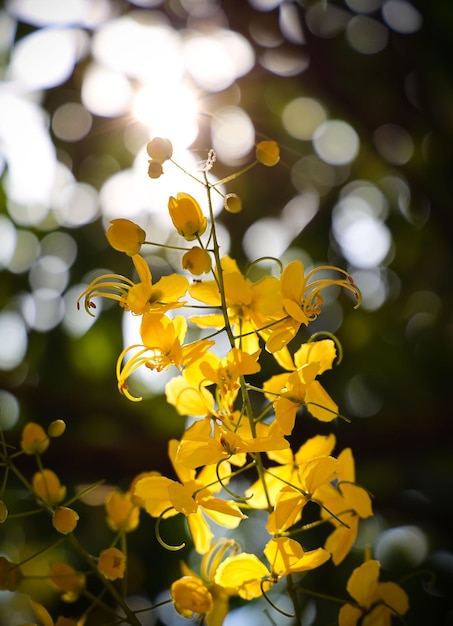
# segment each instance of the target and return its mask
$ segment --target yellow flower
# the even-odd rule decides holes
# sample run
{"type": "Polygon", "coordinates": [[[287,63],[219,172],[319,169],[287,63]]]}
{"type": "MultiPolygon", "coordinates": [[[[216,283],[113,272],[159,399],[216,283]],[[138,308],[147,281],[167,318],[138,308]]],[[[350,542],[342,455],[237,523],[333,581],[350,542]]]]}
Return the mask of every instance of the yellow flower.
{"type": "Polygon", "coordinates": [[[126,556],[122,551],[114,547],[107,548],[100,553],[97,567],[100,573],[109,580],[116,580],[124,577],[126,565],[126,556]]]}
{"type": "Polygon", "coordinates": [[[139,226],[133,222],[127,219],[115,219],[110,221],[110,226],[106,233],[106,237],[109,243],[114,249],[125,253],[130,256],[138,254],[146,237],[145,231],[139,226]]]}
{"type": "Polygon", "coordinates": [[[271,566],[270,571],[266,566],[255,554],[242,553],[226,558],[218,567],[214,579],[216,583],[228,589],[234,589],[242,599],[251,600],[261,596],[263,592],[263,581],[267,582],[268,588],[289,574],[307,571],[319,567],[329,559],[331,555],[322,548],[306,552],[298,542],[290,538],[274,538],[269,541],[263,551],[271,566]]]}
{"type": "Polygon", "coordinates": [[[167,402],[175,407],[180,415],[200,417],[210,416],[216,414],[215,401],[212,393],[203,386],[199,385],[194,385],[188,382],[184,375],[172,378],[166,385],[165,390],[167,402]]]}
{"type": "MultiPolygon", "coordinates": [[[[228,317],[235,333],[239,336],[236,345],[248,354],[255,354],[259,349],[259,344],[257,332],[265,327],[281,312],[280,291],[279,280],[275,277],[267,276],[254,283],[243,276],[234,260],[227,256],[221,259],[226,304],[228,317]]],[[[220,307],[222,303],[217,280],[191,284],[189,291],[192,297],[213,307],[220,307]]],[[[203,316],[191,316],[191,321],[201,327],[223,328],[225,324],[223,313],[203,316]]]]}
{"type": "Polygon", "coordinates": [[[0,590],[4,591],[5,590],[13,592],[17,590],[21,581],[23,577],[21,569],[19,565],[15,563],[10,561],[4,556],[0,556],[0,590]]]}
{"type": "Polygon", "coordinates": [[[168,203],[168,207],[171,219],[176,229],[180,235],[189,241],[195,240],[205,232],[207,227],[207,219],[203,214],[199,204],[191,195],[184,193],[178,193],[176,198],[171,196],[168,203]]]}
{"type": "Polygon", "coordinates": [[[200,275],[204,273],[208,273],[211,269],[212,265],[212,260],[208,251],[195,245],[182,256],[182,268],[187,270],[194,275],[200,275]]]}
{"type": "Polygon", "coordinates": [[[339,626],[355,626],[360,623],[364,626],[392,626],[392,616],[401,616],[407,613],[409,606],[409,601],[406,593],[400,586],[393,582],[379,582],[380,565],[377,560],[368,560],[352,572],[347,584],[347,590],[351,597],[355,600],[355,604],[349,603],[342,606],[339,613],[339,626]]]}
{"type": "MultiPolygon", "coordinates": [[[[197,552],[204,554],[209,548],[213,535],[204,515],[211,519],[218,524],[227,528],[236,528],[242,519],[247,519],[236,503],[219,498],[213,497],[222,487],[214,466],[206,466],[198,474],[193,470],[186,467],[176,461],[176,452],[179,442],[175,440],[169,440],[169,456],[179,480],[175,481],[163,476],[146,476],[137,480],[134,489],[134,495],[139,497],[143,501],[145,510],[153,517],[167,517],[180,513],[186,516],[190,532],[197,552]]],[[[227,484],[230,471],[230,464],[226,461],[219,469],[221,479],[223,484],[227,484]]]]}
{"type": "Polygon", "coordinates": [[[256,159],[261,163],[269,167],[276,165],[279,161],[280,158],[279,147],[277,143],[273,141],[263,141],[257,144],[256,151],[256,159]]]}
{"type": "Polygon", "coordinates": [[[21,447],[24,452],[29,455],[41,454],[49,447],[49,437],[41,426],[34,422],[28,422],[24,427],[22,431],[21,443],[21,447]]]}
{"type": "Polygon", "coordinates": [[[106,498],[105,503],[105,507],[107,514],[107,523],[111,529],[115,531],[122,530],[129,533],[138,527],[140,510],[138,506],[133,500],[132,495],[130,491],[124,492],[117,490],[113,490],[106,498]]]}
{"type": "Polygon", "coordinates": [[[66,487],[62,486],[58,477],[52,470],[44,469],[43,470],[35,473],[32,480],[33,487],[38,497],[45,502],[53,506],[60,503],[66,497],[66,487]]]}
{"type": "Polygon", "coordinates": [[[50,564],[49,579],[51,583],[58,591],[62,593],[61,599],[65,602],[71,603],[76,601],[80,596],[85,587],[86,582],[86,578],[84,574],[76,571],[72,566],[63,562],[53,562],[50,564]]]}
{"type": "Polygon", "coordinates": [[[327,538],[324,546],[332,555],[332,559],[335,565],[340,564],[351,550],[357,536],[359,519],[370,517],[373,513],[371,499],[367,491],[355,483],[355,465],[351,449],[347,448],[338,455],[337,485],[321,485],[316,495],[317,501],[322,503],[326,508],[321,508],[321,516],[334,525],[335,529],[327,538]],[[332,518],[332,513],[337,516],[332,518]]]}
{"type": "Polygon", "coordinates": [[[6,520],[8,516],[8,510],[3,500],[0,500],[0,523],[4,523],[6,520]]]}
{"type": "Polygon", "coordinates": [[[137,400],[141,398],[134,398],[128,391],[126,381],[130,375],[143,365],[158,372],[169,369],[173,365],[180,369],[185,366],[200,358],[204,353],[215,342],[207,340],[199,340],[187,345],[183,345],[187,330],[187,320],[182,316],[176,316],[172,319],[164,315],[149,313],[143,315],[140,330],[143,345],[137,344],[125,348],[119,356],[117,362],[117,377],[119,391],[132,400],[137,400]],[[125,355],[132,350],[136,350],[135,354],[122,366],[125,355]]]}
{"type": "Polygon", "coordinates": [[[53,526],[62,534],[67,534],[72,532],[76,528],[79,517],[76,511],[70,508],[66,507],[58,507],[53,514],[52,521],[53,526]]]}
{"type": "Polygon", "coordinates": [[[213,598],[211,593],[201,579],[195,576],[183,576],[172,584],[170,589],[171,595],[175,608],[179,614],[186,618],[191,619],[197,614],[206,614],[213,608],[213,598]]]}
{"type": "Polygon", "coordinates": [[[62,616],[58,617],[56,623],[52,618],[47,609],[38,602],[30,600],[32,608],[34,612],[40,621],[43,626],[83,626],[87,618],[83,617],[79,619],[63,617],[62,616]]]}
{"type": "Polygon", "coordinates": [[[178,300],[186,293],[189,282],[185,277],[176,274],[161,277],[154,285],[152,281],[152,275],[146,260],[138,254],[131,256],[140,281],[136,284],[129,278],[116,274],[105,274],[94,279],[78,298],[77,304],[79,308],[80,299],[84,298],[86,311],[92,316],[91,309],[96,307],[92,300],[96,297],[103,297],[118,301],[121,306],[137,315],[142,315],[148,312],[158,313],[162,314],[168,310],[181,307],[185,303],[178,300]]]}
{"type": "Polygon", "coordinates": [[[320,374],[331,367],[336,354],[334,341],[328,339],[304,344],[294,353],[294,363],[286,361],[287,367],[298,368],[289,374],[280,374],[272,377],[263,384],[269,399],[275,398],[275,394],[279,395],[274,402],[275,414],[284,434],[289,435],[292,431],[297,413],[301,406],[305,406],[311,415],[321,421],[328,422],[336,418],[338,414],[338,406],[327,393],[316,378],[320,374]]]}
{"type": "Polygon", "coordinates": [[[280,321],[262,333],[266,343],[266,349],[272,353],[277,352],[285,347],[291,339],[295,337],[301,325],[306,326],[317,318],[320,313],[323,302],[321,291],[330,285],[336,285],[344,288],[352,292],[360,303],[360,293],[349,274],[340,268],[333,266],[320,266],[313,269],[305,276],[303,264],[296,259],[285,267],[280,278],[280,284],[282,303],[282,313],[275,319],[280,321]],[[343,275],[339,278],[323,278],[312,280],[315,275],[322,271],[336,272],[343,275]]]}

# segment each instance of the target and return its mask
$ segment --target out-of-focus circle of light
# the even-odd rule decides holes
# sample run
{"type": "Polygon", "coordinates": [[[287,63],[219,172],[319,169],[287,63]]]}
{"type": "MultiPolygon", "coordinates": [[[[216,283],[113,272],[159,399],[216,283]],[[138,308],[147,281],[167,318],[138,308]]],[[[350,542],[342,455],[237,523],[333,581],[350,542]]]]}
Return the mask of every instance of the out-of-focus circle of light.
{"type": "Polygon", "coordinates": [[[414,141],[408,132],[398,124],[384,124],[375,130],[373,136],[374,142],[379,153],[389,162],[395,165],[402,165],[408,162],[414,154],[414,141]]]}
{"type": "Polygon", "coordinates": [[[76,259],[77,255],[77,244],[72,236],[63,232],[52,232],[45,236],[41,241],[41,249],[43,255],[53,256],[61,258],[68,268],[72,266],[76,259]]]}
{"type": "Polygon", "coordinates": [[[250,71],[253,67],[255,60],[254,52],[249,42],[240,34],[232,31],[219,29],[207,35],[189,33],[184,43],[184,60],[187,71],[202,89],[215,92],[223,90],[230,86],[236,79],[250,71]]]}
{"type": "Polygon", "coordinates": [[[351,19],[346,28],[346,36],[351,47],[358,52],[362,54],[375,54],[381,51],[387,46],[389,35],[387,27],[376,20],[364,15],[358,15],[351,19]]]}
{"type": "Polygon", "coordinates": [[[273,49],[265,50],[259,59],[260,64],[269,71],[279,76],[288,77],[295,76],[301,73],[307,69],[309,65],[309,56],[302,51],[298,50],[290,50],[283,48],[273,49]]]}
{"type": "Polygon", "coordinates": [[[347,260],[356,268],[369,269],[376,267],[385,259],[389,252],[391,245],[391,235],[389,230],[382,220],[380,213],[384,210],[373,202],[379,202],[379,194],[362,195],[353,188],[335,206],[332,213],[332,228],[334,236],[347,260]]]}
{"type": "Polygon", "coordinates": [[[375,415],[381,408],[383,404],[383,400],[370,386],[363,375],[359,374],[350,379],[347,384],[345,392],[346,398],[350,412],[356,416],[365,418],[375,415]]]}
{"type": "MultiPolygon", "coordinates": [[[[28,271],[38,256],[40,247],[39,241],[35,234],[27,230],[18,229],[17,232],[17,244],[13,255],[8,265],[8,270],[15,274],[20,274],[28,271]]],[[[1,226],[0,224],[0,240],[1,238],[1,226]]],[[[0,250],[2,249],[1,242],[0,244],[0,250]]]]}
{"type": "Polygon", "coordinates": [[[75,228],[93,221],[98,215],[99,209],[98,198],[98,194],[94,187],[86,183],[80,183],[76,182],[63,188],[58,196],[56,196],[52,207],[54,216],[59,225],[70,228],[75,228]]]}
{"type": "Polygon", "coordinates": [[[39,332],[48,332],[59,324],[63,318],[64,314],[64,304],[59,292],[51,288],[43,287],[37,289],[30,294],[26,294],[22,299],[22,314],[29,328],[33,329],[39,332]]]}
{"type": "Polygon", "coordinates": [[[422,16],[413,5],[405,0],[387,0],[382,7],[382,14],[384,19],[390,28],[397,32],[404,34],[410,34],[418,31],[421,27],[423,20],[422,16]]]}
{"type": "Polygon", "coordinates": [[[334,38],[343,31],[350,18],[350,14],[346,11],[329,3],[319,1],[312,5],[307,11],[305,17],[306,23],[310,31],[315,35],[322,38],[334,38]]]}
{"type": "Polygon", "coordinates": [[[291,229],[293,234],[293,239],[297,236],[313,218],[317,213],[319,206],[319,197],[317,193],[305,191],[292,198],[284,207],[281,214],[281,218],[286,227],[291,229]]]}
{"type": "Polygon", "coordinates": [[[29,281],[31,288],[35,291],[39,289],[47,287],[61,294],[67,286],[69,278],[68,266],[60,257],[56,256],[45,255],[40,258],[33,266],[30,270],[29,275],[29,281]]]}
{"type": "Polygon", "coordinates": [[[8,10],[22,21],[28,23],[38,26],[47,26],[51,24],[66,24],[85,23],[94,9],[93,4],[102,4],[99,0],[94,3],[93,0],[59,0],[25,0],[11,0],[8,3],[8,10]]]}
{"type": "Polygon", "coordinates": [[[189,88],[182,84],[173,84],[171,82],[167,85],[163,84],[151,86],[144,86],[135,96],[133,106],[133,112],[136,118],[144,124],[149,127],[151,135],[165,137],[171,140],[174,146],[186,147],[193,143],[198,133],[198,127],[196,123],[197,107],[195,96],[189,88]]]}
{"type": "Polygon", "coordinates": [[[282,114],[282,121],[285,128],[290,135],[296,139],[307,140],[311,139],[316,128],[326,120],[327,115],[325,109],[317,100],[306,97],[299,97],[290,101],[284,108],[282,114]]]}
{"type": "Polygon", "coordinates": [[[348,7],[352,10],[362,14],[371,13],[377,10],[381,5],[383,0],[345,0],[348,7]]]}
{"type": "Polygon", "coordinates": [[[213,147],[221,160],[226,163],[234,165],[248,154],[254,145],[255,135],[255,129],[252,121],[245,111],[239,107],[233,106],[226,106],[218,109],[213,117],[211,127],[211,136],[213,147]]]}
{"type": "MultiPolygon", "coordinates": [[[[4,185],[9,201],[24,205],[38,203],[45,204],[49,202],[51,190],[53,185],[56,165],[55,148],[52,144],[46,124],[46,118],[42,109],[34,103],[26,100],[4,90],[0,95],[0,109],[2,113],[2,124],[0,124],[0,148],[8,164],[8,168],[4,185]]],[[[26,209],[27,215],[21,223],[27,224],[35,224],[40,222],[34,221],[34,216],[26,209]]]]}
{"type": "Polygon", "coordinates": [[[11,311],[4,311],[0,313],[0,344],[2,348],[0,352],[0,369],[5,370],[11,370],[17,367],[22,362],[27,350],[28,340],[26,328],[23,319],[19,313],[11,311]]]}
{"type": "Polygon", "coordinates": [[[85,71],[82,84],[81,93],[81,97],[83,104],[91,113],[104,117],[117,117],[126,114],[130,109],[133,98],[133,89],[129,81],[123,74],[105,68],[93,63],[85,71]]]}
{"type": "Polygon", "coordinates": [[[280,8],[279,15],[279,27],[286,40],[297,45],[305,43],[304,35],[301,24],[297,7],[295,5],[287,3],[283,3],[280,8]]]}
{"type": "Polygon", "coordinates": [[[269,11],[273,10],[282,4],[283,0],[248,0],[249,4],[255,9],[259,11],[269,11]]]}
{"type": "Polygon", "coordinates": [[[17,243],[17,234],[15,226],[7,217],[0,215],[0,269],[8,266],[13,258],[17,243]]]}
{"type": "Polygon", "coordinates": [[[0,425],[3,430],[8,430],[15,426],[19,417],[19,404],[15,396],[9,392],[4,390],[0,390],[0,425]]]}
{"type": "Polygon", "coordinates": [[[359,149],[359,138],[356,132],[351,125],[344,121],[340,120],[327,120],[320,125],[315,131],[313,135],[313,145],[315,150],[319,157],[327,163],[334,165],[343,165],[348,164],[354,160],[358,153],[359,149]]]}
{"type": "Polygon", "coordinates": [[[52,117],[52,129],[55,135],[61,140],[69,142],[75,142],[84,138],[90,131],[92,123],[92,116],[81,104],[74,102],[69,102],[60,106],[54,113],[52,117]]]}
{"type": "Polygon", "coordinates": [[[55,27],[36,31],[26,36],[17,42],[11,53],[11,60],[9,68],[9,78],[31,90],[47,89],[62,84],[71,76],[75,64],[78,60],[80,51],[85,47],[87,35],[79,29],[65,29],[55,27]]]}
{"type": "Polygon", "coordinates": [[[283,222],[276,218],[263,218],[254,222],[246,231],[243,238],[243,248],[246,255],[249,260],[254,260],[261,257],[268,256],[280,258],[287,248],[294,237],[294,231],[291,227],[287,228],[283,222]]]}
{"type": "Polygon", "coordinates": [[[401,563],[402,560],[413,567],[417,567],[423,562],[427,555],[428,551],[428,542],[425,534],[418,526],[401,526],[386,530],[378,537],[375,543],[375,550],[376,558],[382,563],[382,567],[391,569],[395,562],[401,563]]]}

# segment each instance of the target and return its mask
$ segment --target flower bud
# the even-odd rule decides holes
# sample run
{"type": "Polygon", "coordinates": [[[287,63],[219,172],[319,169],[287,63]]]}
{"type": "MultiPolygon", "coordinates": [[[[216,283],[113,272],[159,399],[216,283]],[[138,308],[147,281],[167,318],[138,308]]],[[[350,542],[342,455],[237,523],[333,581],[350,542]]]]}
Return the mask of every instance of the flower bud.
{"type": "Polygon", "coordinates": [[[202,235],[205,231],[207,227],[207,219],[203,214],[199,204],[191,195],[184,193],[178,193],[176,198],[170,197],[168,205],[170,216],[175,227],[179,234],[187,240],[191,241],[202,235]]]}
{"type": "Polygon", "coordinates": [[[22,448],[25,453],[30,455],[41,454],[48,448],[49,443],[49,439],[43,428],[38,424],[34,422],[28,422],[25,426],[22,432],[21,445],[22,448]]]}
{"type": "Polygon", "coordinates": [[[127,219],[115,219],[110,222],[110,226],[106,233],[106,237],[109,243],[114,249],[132,256],[138,253],[146,237],[145,231],[139,226],[133,222],[127,219]]]}
{"type": "Polygon", "coordinates": [[[148,172],[148,176],[153,179],[157,179],[158,178],[163,174],[163,170],[162,166],[159,162],[150,160],[149,163],[148,172]]]}
{"type": "Polygon", "coordinates": [[[239,196],[234,193],[230,193],[225,196],[224,201],[224,207],[228,212],[233,213],[239,213],[242,209],[242,202],[239,196]]]}
{"type": "Polygon", "coordinates": [[[104,577],[110,580],[114,580],[125,577],[124,575],[126,564],[126,558],[125,553],[114,547],[101,551],[98,562],[98,569],[104,577]]]}
{"type": "Polygon", "coordinates": [[[2,499],[1,501],[0,499],[0,523],[4,523],[6,520],[8,515],[8,511],[6,506],[2,499]]]}
{"type": "Polygon", "coordinates": [[[47,431],[49,436],[53,438],[61,437],[60,436],[64,433],[66,429],[66,425],[64,421],[60,419],[59,419],[52,421],[48,427],[47,431]]]}
{"type": "Polygon", "coordinates": [[[210,254],[205,250],[199,247],[195,246],[183,255],[182,260],[182,267],[194,275],[198,275],[210,272],[212,265],[212,260],[210,254]]]}
{"type": "Polygon", "coordinates": [[[266,166],[271,167],[277,164],[280,158],[279,147],[277,143],[273,141],[262,141],[257,145],[256,150],[256,158],[258,161],[266,166]]]}
{"type": "Polygon", "coordinates": [[[58,477],[52,470],[44,469],[43,470],[35,473],[32,480],[33,487],[36,493],[39,498],[52,506],[61,502],[66,497],[66,487],[62,486],[58,477]]]}
{"type": "Polygon", "coordinates": [[[213,608],[213,599],[211,593],[200,578],[193,576],[184,576],[172,583],[171,590],[171,594],[175,608],[179,614],[189,619],[195,614],[206,614],[213,608]]]}
{"type": "Polygon", "coordinates": [[[55,529],[59,532],[63,534],[67,534],[73,532],[76,526],[79,519],[77,512],[70,508],[66,507],[58,507],[55,511],[52,518],[52,523],[55,529]]]}
{"type": "Polygon", "coordinates": [[[155,137],[147,144],[146,148],[147,152],[151,159],[160,164],[169,159],[170,159],[173,153],[173,148],[172,144],[170,140],[165,138],[155,137]]]}

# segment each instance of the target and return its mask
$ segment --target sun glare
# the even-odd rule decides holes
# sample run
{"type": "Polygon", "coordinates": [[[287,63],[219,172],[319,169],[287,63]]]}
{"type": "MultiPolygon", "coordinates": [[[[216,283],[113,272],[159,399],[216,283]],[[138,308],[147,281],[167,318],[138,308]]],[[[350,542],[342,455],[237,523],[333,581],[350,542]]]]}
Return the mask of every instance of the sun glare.
{"type": "Polygon", "coordinates": [[[188,147],[195,139],[198,131],[197,120],[197,103],[194,95],[187,86],[180,83],[170,83],[166,85],[161,83],[157,86],[148,85],[141,88],[135,96],[133,104],[133,113],[138,120],[149,127],[152,135],[166,137],[179,147],[188,147]]]}

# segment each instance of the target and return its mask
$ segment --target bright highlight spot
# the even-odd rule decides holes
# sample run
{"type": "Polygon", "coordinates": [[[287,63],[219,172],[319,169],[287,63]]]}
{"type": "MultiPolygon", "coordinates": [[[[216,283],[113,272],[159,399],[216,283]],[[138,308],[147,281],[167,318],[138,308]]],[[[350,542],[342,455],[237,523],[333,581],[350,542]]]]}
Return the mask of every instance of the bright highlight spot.
{"type": "Polygon", "coordinates": [[[334,165],[343,165],[348,164],[354,160],[358,153],[359,149],[359,138],[356,132],[349,123],[339,120],[329,120],[320,125],[313,134],[313,142],[314,148],[319,157],[327,163],[334,165]]]}
{"type": "Polygon", "coordinates": [[[22,318],[19,314],[11,311],[0,312],[0,344],[2,348],[0,352],[0,370],[11,370],[17,367],[22,361],[26,353],[28,342],[26,328],[22,318]]]}
{"type": "Polygon", "coordinates": [[[307,140],[312,139],[313,134],[317,127],[326,120],[327,115],[323,106],[315,99],[304,97],[298,97],[289,102],[283,110],[282,117],[282,121],[285,128],[290,135],[296,139],[307,140]]]}

